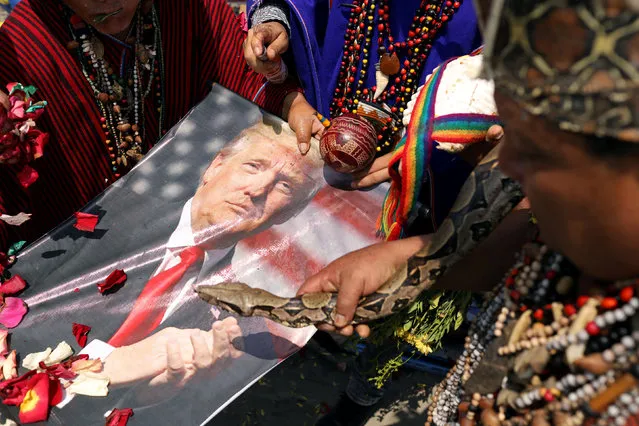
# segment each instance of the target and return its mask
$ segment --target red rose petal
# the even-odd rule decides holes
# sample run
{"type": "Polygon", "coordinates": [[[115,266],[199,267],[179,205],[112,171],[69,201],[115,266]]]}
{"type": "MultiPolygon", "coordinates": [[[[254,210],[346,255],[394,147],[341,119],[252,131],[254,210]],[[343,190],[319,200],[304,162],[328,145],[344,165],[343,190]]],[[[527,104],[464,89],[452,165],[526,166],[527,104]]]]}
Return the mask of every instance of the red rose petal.
{"type": "Polygon", "coordinates": [[[26,164],[21,171],[16,174],[23,188],[27,188],[31,185],[37,180],[39,176],[37,171],[31,167],[26,164]]]}
{"type": "Polygon", "coordinates": [[[61,383],[58,379],[50,379],[49,404],[52,407],[58,405],[64,398],[64,389],[61,383]]]}
{"type": "Polygon", "coordinates": [[[72,328],[72,332],[76,339],[76,340],[82,349],[86,346],[88,333],[91,331],[91,327],[83,324],[73,323],[72,328]]]}
{"type": "Polygon", "coordinates": [[[76,219],[76,223],[74,225],[75,228],[81,231],[93,232],[97,224],[99,219],[97,215],[80,212],[76,212],[75,215],[76,219]]]}
{"type": "Polygon", "coordinates": [[[127,277],[126,273],[122,270],[115,270],[107,277],[105,281],[97,285],[99,290],[102,294],[118,285],[122,284],[126,281],[127,277]]]}
{"type": "Polygon", "coordinates": [[[27,385],[28,390],[20,404],[19,419],[21,423],[33,423],[47,421],[50,404],[50,380],[47,373],[38,373],[32,377],[27,385]]]}
{"type": "MultiPolygon", "coordinates": [[[[77,377],[77,374],[70,369],[70,365],[65,365],[68,363],[60,363],[48,366],[43,361],[38,364],[40,369],[47,372],[50,376],[59,379],[65,379],[69,380],[77,377]]],[[[52,405],[57,405],[56,403],[52,405]]]]}
{"type": "Polygon", "coordinates": [[[12,295],[16,294],[20,292],[26,288],[26,283],[21,276],[16,274],[9,279],[4,282],[5,283],[0,284],[0,294],[7,295],[12,295]]]}
{"type": "Polygon", "coordinates": [[[128,423],[129,418],[133,416],[133,410],[129,408],[123,409],[119,409],[115,408],[109,415],[106,420],[105,426],[124,426],[128,423]]]}
{"type": "MultiPolygon", "coordinates": [[[[43,156],[44,152],[44,148],[49,140],[49,134],[36,129],[29,131],[28,135],[34,149],[33,156],[34,159],[37,159],[43,156]]],[[[38,111],[43,111],[42,109],[38,111]]]]}
{"type": "Polygon", "coordinates": [[[37,373],[37,370],[32,370],[17,378],[0,382],[0,398],[4,404],[17,406],[21,404],[29,388],[27,386],[31,377],[37,373]]]}

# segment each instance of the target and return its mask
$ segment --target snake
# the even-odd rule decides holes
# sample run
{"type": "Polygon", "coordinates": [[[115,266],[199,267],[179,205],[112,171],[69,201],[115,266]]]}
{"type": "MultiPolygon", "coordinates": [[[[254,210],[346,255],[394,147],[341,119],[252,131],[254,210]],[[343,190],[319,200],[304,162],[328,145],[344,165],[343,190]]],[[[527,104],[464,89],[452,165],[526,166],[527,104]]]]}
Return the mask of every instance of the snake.
{"type": "MultiPolygon", "coordinates": [[[[406,308],[424,291],[432,287],[452,266],[472,252],[513,209],[525,197],[518,183],[504,174],[498,167],[499,144],[490,151],[471,173],[463,185],[451,210],[425,247],[407,260],[378,290],[360,299],[352,321],[353,325],[368,323],[390,315],[406,308]]],[[[288,327],[297,328],[320,324],[335,325],[337,293],[310,293],[295,297],[281,297],[264,290],[239,282],[224,282],[216,285],[201,285],[195,289],[199,297],[210,304],[241,316],[255,316],[264,317],[288,327]]]]}

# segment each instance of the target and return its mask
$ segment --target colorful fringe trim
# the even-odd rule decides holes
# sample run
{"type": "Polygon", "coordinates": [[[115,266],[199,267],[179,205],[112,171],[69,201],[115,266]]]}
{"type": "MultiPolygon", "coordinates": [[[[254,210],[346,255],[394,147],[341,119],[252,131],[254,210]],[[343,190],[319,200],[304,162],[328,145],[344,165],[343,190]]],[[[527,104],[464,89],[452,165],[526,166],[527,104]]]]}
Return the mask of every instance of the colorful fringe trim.
{"type": "MultiPolygon", "coordinates": [[[[384,200],[382,212],[377,223],[378,235],[388,240],[396,240],[405,236],[405,227],[420,195],[425,173],[430,173],[430,160],[435,141],[444,143],[471,144],[485,140],[485,135],[490,127],[500,123],[498,116],[479,114],[451,114],[434,118],[436,98],[440,82],[448,64],[458,58],[453,58],[436,69],[419,94],[405,135],[395,149],[389,165],[389,172],[392,179],[390,188],[384,200]]],[[[474,56],[481,53],[481,47],[469,55],[474,56]]],[[[430,206],[433,212],[434,206],[430,206]]]]}

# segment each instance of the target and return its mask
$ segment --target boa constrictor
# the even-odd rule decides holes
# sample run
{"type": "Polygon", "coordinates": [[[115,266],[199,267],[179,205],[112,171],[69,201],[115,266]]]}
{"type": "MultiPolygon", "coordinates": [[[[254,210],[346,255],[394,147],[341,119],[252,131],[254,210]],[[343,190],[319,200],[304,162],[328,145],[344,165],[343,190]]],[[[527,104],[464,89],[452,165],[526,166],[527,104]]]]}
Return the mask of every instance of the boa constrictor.
{"type": "MultiPolygon", "coordinates": [[[[423,291],[428,289],[453,265],[471,252],[524,197],[518,184],[503,174],[496,165],[499,147],[495,147],[474,170],[466,181],[448,217],[440,226],[427,246],[409,259],[395,275],[374,293],[360,299],[352,324],[366,323],[389,315],[406,307],[423,291]]],[[[200,286],[195,290],[201,298],[211,304],[243,316],[262,316],[289,327],[303,327],[320,323],[333,324],[337,295],[330,293],[317,293],[289,298],[278,297],[267,291],[250,287],[244,283],[230,282],[211,286],[200,286]]]]}

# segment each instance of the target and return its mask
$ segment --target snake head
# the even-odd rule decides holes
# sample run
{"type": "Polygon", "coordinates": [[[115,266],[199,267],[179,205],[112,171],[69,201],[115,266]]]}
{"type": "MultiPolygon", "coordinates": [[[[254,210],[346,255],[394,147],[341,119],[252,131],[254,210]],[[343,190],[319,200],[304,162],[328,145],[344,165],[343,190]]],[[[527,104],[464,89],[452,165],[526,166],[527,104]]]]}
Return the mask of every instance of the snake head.
{"type": "Polygon", "coordinates": [[[198,286],[195,290],[201,299],[212,305],[243,316],[251,316],[260,313],[255,311],[269,311],[274,308],[278,308],[285,305],[291,299],[279,297],[267,291],[257,288],[253,288],[246,284],[238,282],[230,282],[214,285],[206,285],[198,286]]]}

